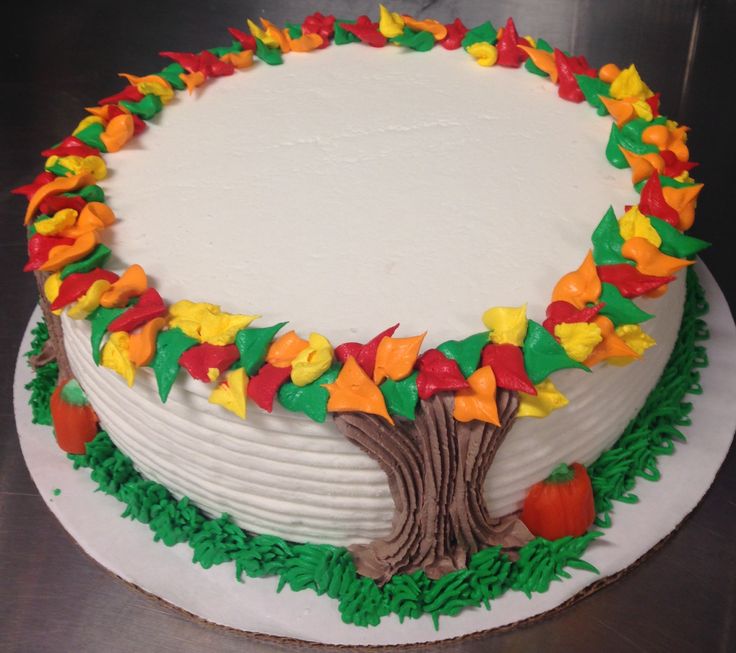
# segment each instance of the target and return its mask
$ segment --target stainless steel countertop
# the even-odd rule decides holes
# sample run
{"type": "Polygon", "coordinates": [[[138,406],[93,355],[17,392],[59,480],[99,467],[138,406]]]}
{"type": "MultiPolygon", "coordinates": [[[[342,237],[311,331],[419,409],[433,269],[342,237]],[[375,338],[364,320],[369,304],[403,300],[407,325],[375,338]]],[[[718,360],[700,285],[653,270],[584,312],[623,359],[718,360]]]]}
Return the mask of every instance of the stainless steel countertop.
{"type": "MultiPolygon", "coordinates": [[[[294,647],[267,643],[198,622],[122,583],[84,554],[46,508],[26,470],[17,441],[12,408],[13,367],[21,335],[35,303],[33,278],[20,272],[25,258],[25,239],[20,225],[23,202],[4,191],[30,180],[42,167],[37,153],[66,134],[81,117],[81,108],[120,88],[114,74],[121,71],[145,73],[161,65],[155,54],[159,50],[190,50],[226,43],[226,26],[243,26],[246,18],[266,14],[275,21],[303,18],[305,3],[293,1],[255,2],[201,2],[168,0],[137,6],[81,0],[75,3],[18,3],[5,20],[3,90],[1,104],[3,146],[0,204],[5,226],[0,244],[0,444],[0,651],[6,652],[251,651],[290,649],[294,647]]],[[[693,126],[693,158],[707,162],[695,174],[709,186],[699,208],[695,234],[717,243],[704,257],[725,291],[733,311],[735,296],[729,248],[732,232],[729,197],[733,130],[727,123],[730,108],[718,80],[729,77],[735,3],[725,0],[704,3],[691,0],[593,3],[585,0],[549,0],[545,4],[519,1],[479,2],[393,2],[390,8],[449,20],[460,14],[470,24],[491,17],[497,24],[512,14],[523,33],[541,34],[559,46],[588,55],[593,64],[635,61],[652,87],[663,92],[665,112],[693,126]]],[[[616,583],[556,615],[514,631],[445,646],[442,650],[475,651],[724,651],[736,651],[736,454],[733,447],[713,486],[700,505],[663,547],[616,583]]],[[[377,11],[374,2],[309,2],[326,13],[354,14],[377,11]]]]}

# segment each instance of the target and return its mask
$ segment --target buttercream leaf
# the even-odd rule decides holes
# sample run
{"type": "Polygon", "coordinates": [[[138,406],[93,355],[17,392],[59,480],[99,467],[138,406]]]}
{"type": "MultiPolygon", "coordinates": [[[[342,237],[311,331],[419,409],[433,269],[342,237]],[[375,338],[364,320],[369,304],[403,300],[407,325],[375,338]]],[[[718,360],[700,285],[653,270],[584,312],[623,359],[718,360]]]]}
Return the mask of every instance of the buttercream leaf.
{"type": "Polygon", "coordinates": [[[551,380],[546,380],[536,384],[536,395],[531,395],[521,392],[519,394],[519,409],[516,417],[530,417],[543,418],[553,411],[564,407],[569,403],[567,399],[554,385],[551,380]]]}
{"type": "Polygon", "coordinates": [[[212,392],[209,397],[209,402],[215,404],[222,406],[242,419],[246,419],[246,394],[248,382],[248,378],[243,368],[239,368],[230,372],[226,376],[226,381],[217,386],[212,392]]]}
{"type": "Polygon", "coordinates": [[[101,297],[110,287],[110,281],[103,279],[99,279],[90,286],[83,296],[78,299],[74,305],[67,310],[67,314],[70,318],[78,320],[86,318],[99,307],[101,297]]]}
{"type": "Polygon", "coordinates": [[[623,358],[634,359],[639,358],[639,355],[625,343],[625,341],[616,334],[613,322],[605,316],[600,315],[596,317],[595,324],[599,326],[602,337],[602,342],[596,347],[588,358],[583,362],[590,367],[604,361],[613,358],[623,358]]]}
{"type": "Polygon", "coordinates": [[[230,314],[221,311],[219,306],[203,302],[197,303],[186,300],[182,300],[169,307],[170,323],[172,328],[179,328],[188,336],[196,339],[200,342],[207,342],[214,345],[223,345],[232,344],[238,331],[244,329],[259,316],[253,315],[230,314]]]}
{"type": "Polygon", "coordinates": [[[561,369],[576,368],[590,371],[586,366],[570,358],[564,349],[546,329],[534,321],[530,319],[527,336],[524,342],[523,351],[525,367],[532,382],[537,385],[552,373],[561,369]]]}
{"type": "Polygon", "coordinates": [[[636,98],[641,100],[645,100],[655,95],[642,80],[634,64],[632,64],[621,72],[612,82],[610,88],[610,96],[617,99],[632,98],[636,98]]]}
{"type": "Polygon", "coordinates": [[[662,240],[658,233],[653,227],[649,218],[642,213],[636,205],[630,208],[619,220],[619,228],[621,237],[626,240],[636,237],[643,237],[655,247],[660,247],[662,240]]]}
{"type": "Polygon", "coordinates": [[[168,330],[162,331],[158,334],[156,352],[150,365],[154,371],[157,382],[158,390],[161,401],[165,403],[180,369],[179,359],[184,352],[197,344],[198,340],[187,335],[179,328],[169,328],[168,330]]]}
{"type": "Polygon", "coordinates": [[[303,350],[309,346],[309,342],[299,337],[293,330],[281,336],[272,343],[268,349],[266,357],[267,362],[277,367],[291,367],[292,362],[297,355],[303,350]]]}
{"type": "Polygon", "coordinates": [[[418,356],[420,348],[426,333],[416,336],[404,338],[383,337],[377,347],[373,377],[374,383],[380,384],[386,377],[397,381],[403,379],[412,372],[418,356]]]}
{"type": "Polygon", "coordinates": [[[334,383],[324,384],[330,395],[326,409],[331,412],[361,412],[378,415],[382,417],[392,424],[394,423],[388,413],[383,396],[379,388],[365,373],[352,356],[346,362],[340,371],[334,383]]]}
{"type": "Polygon", "coordinates": [[[581,265],[577,270],[564,275],[556,285],[552,294],[552,301],[566,301],[582,310],[588,302],[595,303],[598,299],[601,289],[601,283],[596,270],[596,265],[593,259],[592,251],[589,251],[581,265]]]}
{"type": "Polygon", "coordinates": [[[275,335],[287,322],[283,322],[269,327],[243,329],[236,334],[235,343],[240,354],[240,361],[247,374],[251,377],[255,375],[258,369],[264,364],[269,347],[275,335]]]}
{"type": "Polygon", "coordinates": [[[418,362],[419,372],[417,378],[417,387],[419,396],[422,400],[427,400],[439,392],[448,391],[454,391],[469,387],[468,383],[461,371],[456,361],[450,359],[437,349],[429,349],[420,357],[418,362]]]}
{"type": "Polygon", "coordinates": [[[614,285],[603,282],[600,301],[603,305],[600,310],[600,314],[609,318],[615,326],[626,324],[634,324],[645,321],[654,317],[640,308],[631,300],[623,296],[614,285]]]}
{"type": "Polygon", "coordinates": [[[661,238],[661,243],[660,250],[664,253],[668,255],[683,259],[694,257],[697,253],[710,246],[709,242],[683,234],[677,229],[665,221],[655,217],[651,217],[650,222],[661,238]]]}
{"type": "Polygon", "coordinates": [[[179,363],[193,378],[206,383],[216,380],[223,372],[231,367],[240,356],[236,345],[219,346],[208,343],[202,343],[188,349],[179,357],[179,363]]]}
{"type": "Polygon", "coordinates": [[[297,385],[302,386],[311,383],[329,369],[333,360],[333,348],[325,337],[317,333],[312,333],[309,337],[308,346],[300,351],[291,362],[291,381],[297,385]]]}
{"type": "Polygon", "coordinates": [[[281,386],[289,380],[291,370],[287,367],[283,367],[279,368],[269,364],[262,365],[256,375],[250,378],[247,391],[247,395],[251,399],[261,408],[271,413],[273,408],[273,401],[276,394],[281,386]]]}
{"type": "Polygon", "coordinates": [[[522,351],[519,347],[509,344],[487,344],[482,353],[481,365],[485,366],[490,365],[494,373],[498,387],[513,391],[521,391],[531,394],[535,394],[536,390],[529,378],[524,367],[524,363],[522,351]]]}
{"type": "Polygon", "coordinates": [[[621,253],[621,247],[623,246],[624,240],[620,232],[619,225],[612,207],[610,207],[603,218],[592,234],[593,252],[593,258],[596,265],[627,264],[632,264],[621,253]]]}
{"type": "Polygon", "coordinates": [[[485,325],[490,331],[490,341],[496,344],[510,344],[519,346],[523,343],[526,336],[528,320],[526,314],[526,304],[518,307],[496,307],[488,309],[482,316],[482,320],[485,325]]]}
{"type": "Polygon", "coordinates": [[[417,380],[418,372],[414,372],[407,377],[399,381],[395,381],[391,379],[387,379],[380,385],[380,389],[384,397],[389,413],[402,416],[410,420],[414,420],[416,407],[419,399],[417,384],[417,380]]]}
{"type": "Polygon", "coordinates": [[[592,323],[582,322],[576,323],[561,323],[555,326],[554,330],[554,334],[559,340],[567,355],[575,361],[582,362],[586,360],[595,348],[602,340],[601,330],[598,325],[592,323]]]}
{"type": "Polygon", "coordinates": [[[448,358],[456,361],[461,371],[465,377],[470,376],[478,367],[483,348],[488,344],[489,338],[489,332],[485,331],[470,336],[460,341],[454,340],[447,341],[436,348],[440,351],[448,358]]]}
{"type": "Polygon", "coordinates": [[[91,346],[93,359],[96,365],[100,365],[101,345],[109,326],[117,317],[123,313],[125,309],[121,308],[107,308],[100,306],[88,317],[91,327],[91,346]]]}
{"type": "MultiPolygon", "coordinates": [[[[617,327],[615,331],[616,335],[620,338],[635,352],[640,356],[648,349],[656,345],[655,339],[641,329],[639,325],[630,324],[617,327]]],[[[629,357],[617,358],[609,358],[608,362],[615,365],[628,365],[633,359],[629,357]]]]}
{"type": "Polygon", "coordinates": [[[129,335],[124,332],[113,332],[102,350],[101,359],[101,365],[118,373],[126,382],[128,386],[132,387],[135,378],[136,368],[130,360],[128,355],[129,347],[129,335]]]}
{"type": "Polygon", "coordinates": [[[469,388],[460,390],[456,393],[454,402],[453,417],[460,422],[466,422],[477,420],[500,426],[496,397],[496,382],[494,374],[490,366],[483,366],[468,377],[469,388]]]}
{"type": "Polygon", "coordinates": [[[321,423],[325,421],[327,413],[327,405],[329,397],[329,392],[324,386],[335,382],[338,375],[339,368],[334,366],[313,382],[305,386],[298,386],[291,382],[287,382],[279,388],[278,397],[280,404],[286,409],[293,412],[302,412],[315,421],[321,423]]]}

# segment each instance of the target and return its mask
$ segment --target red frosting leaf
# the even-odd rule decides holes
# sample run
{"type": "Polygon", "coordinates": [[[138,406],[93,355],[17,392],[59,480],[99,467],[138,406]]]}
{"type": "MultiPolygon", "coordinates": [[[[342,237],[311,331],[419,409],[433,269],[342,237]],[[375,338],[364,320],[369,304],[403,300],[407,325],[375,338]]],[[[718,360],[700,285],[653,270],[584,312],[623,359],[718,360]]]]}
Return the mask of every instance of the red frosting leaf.
{"type": "Polygon", "coordinates": [[[43,150],[40,154],[44,157],[57,156],[61,157],[68,156],[78,156],[82,157],[99,155],[99,150],[86,144],[74,136],[68,136],[57,145],[55,147],[43,150]]]}
{"type": "Polygon", "coordinates": [[[441,46],[448,50],[454,50],[460,48],[463,40],[468,31],[468,29],[459,18],[456,18],[454,22],[445,25],[447,32],[446,36],[439,42],[441,46]]]}
{"type": "Polygon", "coordinates": [[[594,318],[605,304],[601,303],[588,308],[580,309],[565,301],[554,301],[547,307],[546,314],[547,318],[543,323],[544,328],[554,335],[554,329],[557,324],[564,323],[569,323],[588,322],[594,318]]]}
{"type": "Polygon", "coordinates": [[[238,360],[240,355],[237,347],[233,344],[222,346],[215,345],[208,343],[202,343],[187,350],[179,357],[179,364],[195,379],[205,382],[211,382],[208,372],[213,368],[218,370],[219,374],[230,368],[232,364],[238,360]]]}
{"type": "Polygon", "coordinates": [[[665,200],[660,180],[658,174],[654,173],[648,179],[642,189],[639,202],[639,209],[642,213],[659,218],[667,222],[674,227],[679,228],[679,216],[678,211],[669,205],[665,200]]]}
{"type": "Polygon", "coordinates": [[[135,85],[128,85],[120,92],[114,95],[106,97],[98,101],[98,105],[102,106],[112,104],[116,104],[122,101],[139,102],[145,95],[139,91],[135,85]]]}
{"type": "Polygon", "coordinates": [[[384,47],[387,43],[387,38],[380,32],[378,23],[374,23],[367,16],[363,15],[357,19],[356,24],[341,23],[340,26],[346,31],[354,35],[362,42],[373,47],[384,47]]]}
{"type": "Polygon", "coordinates": [[[165,316],[167,311],[166,307],[159,293],[153,288],[148,288],[140,297],[137,303],[111,322],[108,328],[108,332],[120,331],[124,331],[129,333],[153,319],[165,316]]]}
{"type": "Polygon", "coordinates": [[[255,52],[256,48],[256,40],[253,36],[235,28],[228,28],[228,32],[240,43],[244,50],[252,51],[255,52]]]}
{"type": "Polygon", "coordinates": [[[626,264],[615,264],[617,265],[598,266],[597,271],[601,282],[609,283],[615,286],[623,296],[629,299],[640,296],[658,288],[675,280],[675,277],[659,277],[642,274],[633,266],[626,264]]]}
{"type": "Polygon", "coordinates": [[[267,362],[260,369],[256,375],[249,380],[247,391],[247,396],[253,400],[257,405],[268,412],[272,412],[274,398],[280,387],[289,379],[291,372],[291,367],[276,367],[267,362]]]}
{"type": "Polygon", "coordinates": [[[16,188],[11,191],[12,194],[25,196],[29,200],[40,187],[54,180],[56,177],[52,172],[44,171],[35,177],[33,181],[29,184],[23,185],[16,188]]]}
{"type": "Polygon", "coordinates": [[[50,306],[51,310],[57,310],[70,304],[84,295],[94,282],[101,280],[106,280],[112,284],[119,278],[117,274],[107,270],[98,268],[91,271],[82,273],[72,273],[63,280],[59,288],[59,293],[50,306]]]}
{"type": "Polygon", "coordinates": [[[50,251],[55,247],[61,245],[72,245],[75,241],[70,238],[50,236],[46,236],[36,233],[28,239],[28,249],[29,257],[28,261],[23,268],[25,272],[36,270],[42,266],[48,259],[50,251]]]}
{"type": "Polygon", "coordinates": [[[489,365],[493,371],[498,387],[514,391],[519,391],[536,396],[537,391],[528,376],[524,367],[523,354],[520,348],[512,344],[489,344],[484,347],[481,357],[481,366],[489,365]]]}
{"type": "Polygon", "coordinates": [[[398,323],[383,331],[373,338],[366,344],[352,342],[342,344],[335,349],[335,354],[338,360],[343,363],[351,356],[355,358],[357,362],[369,377],[373,378],[377,350],[380,343],[385,337],[391,337],[400,325],[398,323]]]}
{"type": "Polygon", "coordinates": [[[416,382],[419,397],[424,400],[429,399],[437,393],[444,391],[455,391],[470,387],[462,373],[456,361],[448,358],[437,349],[428,349],[418,360],[419,371],[416,382]]]}
{"type": "Polygon", "coordinates": [[[660,115],[659,109],[660,105],[660,99],[661,93],[657,92],[652,96],[645,100],[650,107],[655,118],[660,115]]]}
{"type": "Polygon", "coordinates": [[[214,54],[206,50],[198,54],[166,51],[158,53],[162,56],[169,58],[178,63],[189,72],[200,72],[206,77],[218,77],[232,75],[235,70],[233,65],[217,58],[214,54]]]}
{"type": "Polygon", "coordinates": [[[664,150],[659,153],[665,164],[663,172],[667,177],[677,177],[684,172],[692,169],[699,165],[695,162],[685,161],[680,161],[675,154],[675,153],[669,150],[664,150]]]}
{"type": "Polygon", "coordinates": [[[578,103],[583,101],[585,97],[574,75],[585,75],[591,77],[596,77],[596,71],[590,68],[584,56],[568,57],[561,50],[555,48],[554,53],[555,62],[558,72],[558,95],[562,98],[566,100],[578,103]]]}
{"type": "Polygon", "coordinates": [[[519,37],[514,22],[512,18],[508,18],[501,37],[496,45],[498,56],[497,62],[500,66],[516,68],[520,67],[524,61],[528,58],[528,54],[518,46],[521,45],[528,46],[532,45],[525,39],[519,37]]]}
{"type": "Polygon", "coordinates": [[[70,208],[79,212],[83,209],[87,202],[82,196],[76,196],[68,197],[61,195],[49,195],[40,204],[39,209],[42,214],[52,215],[60,210],[70,208]]]}
{"type": "Polygon", "coordinates": [[[318,47],[321,49],[327,47],[334,34],[334,29],[335,17],[332,15],[325,16],[319,12],[317,12],[306,17],[302,25],[303,34],[315,33],[322,37],[322,44],[318,47]]]}

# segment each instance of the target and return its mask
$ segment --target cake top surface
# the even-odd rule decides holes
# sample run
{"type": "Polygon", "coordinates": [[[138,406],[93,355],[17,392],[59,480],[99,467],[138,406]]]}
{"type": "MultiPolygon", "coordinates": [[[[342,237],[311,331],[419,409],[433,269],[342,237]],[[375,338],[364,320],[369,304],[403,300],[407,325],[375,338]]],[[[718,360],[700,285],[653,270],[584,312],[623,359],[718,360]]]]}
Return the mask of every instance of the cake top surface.
{"type": "Polygon", "coordinates": [[[464,52],[439,49],[420,54],[396,48],[354,48],[329,48],[308,56],[292,55],[287,66],[259,66],[178,99],[152,123],[144,138],[115,155],[114,170],[103,186],[120,222],[103,234],[121,269],[134,262],[142,264],[167,302],[184,298],[220,304],[225,311],[259,314],[263,325],[286,319],[299,332],[319,331],[333,343],[367,339],[396,321],[405,335],[428,331],[425,347],[482,330],[481,314],[489,307],[528,303],[530,316],[542,319],[554,283],[566,270],[575,269],[590,246],[590,235],[609,205],[619,207],[637,202],[629,171],[613,168],[603,155],[611,126],[586,105],[560,101],[554,84],[521,70],[478,67],[464,52]]]}

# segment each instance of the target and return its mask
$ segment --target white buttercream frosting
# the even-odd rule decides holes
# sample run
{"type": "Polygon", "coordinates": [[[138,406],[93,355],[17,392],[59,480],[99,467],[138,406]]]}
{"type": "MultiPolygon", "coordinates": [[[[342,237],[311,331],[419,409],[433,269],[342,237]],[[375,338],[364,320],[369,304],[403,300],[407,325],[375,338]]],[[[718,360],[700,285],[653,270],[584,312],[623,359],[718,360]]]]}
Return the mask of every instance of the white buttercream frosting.
{"type": "MultiPolygon", "coordinates": [[[[120,221],[104,235],[120,266],[141,263],[166,300],[191,299],[220,303],[225,310],[263,314],[263,326],[287,319],[301,334],[319,330],[334,343],[368,339],[393,322],[402,322],[401,336],[428,330],[427,345],[481,331],[480,315],[490,306],[529,303],[530,316],[541,320],[555,280],[579,265],[590,246],[591,233],[610,204],[620,211],[636,199],[628,172],[611,168],[603,155],[611,123],[587,106],[560,101],[552,84],[524,71],[479,67],[464,53],[436,49],[426,54],[351,46],[289,57],[284,66],[272,68],[262,64],[174,101],[134,146],[111,157],[112,175],[103,185],[120,221]]],[[[345,544],[368,541],[389,532],[393,508],[386,477],[375,462],[346,440],[329,421],[321,425],[277,407],[270,416],[251,404],[246,422],[206,402],[212,387],[180,375],[166,404],[160,403],[151,369],[141,369],[132,390],[111,371],[95,366],[90,355],[89,324],[64,318],[65,340],[71,364],[111,438],[145,476],[165,484],[176,497],[186,495],[211,516],[227,511],[242,528],[296,540],[345,544]]],[[[673,346],[682,311],[684,284],[679,280],[662,299],[640,301],[659,316],[644,325],[659,343],[641,362],[625,368],[601,366],[591,375],[573,369],[553,376],[571,404],[542,420],[519,419],[499,451],[485,488],[492,515],[504,515],[519,507],[527,489],[561,461],[590,463],[617,438],[657,380],[673,346]]]]}

